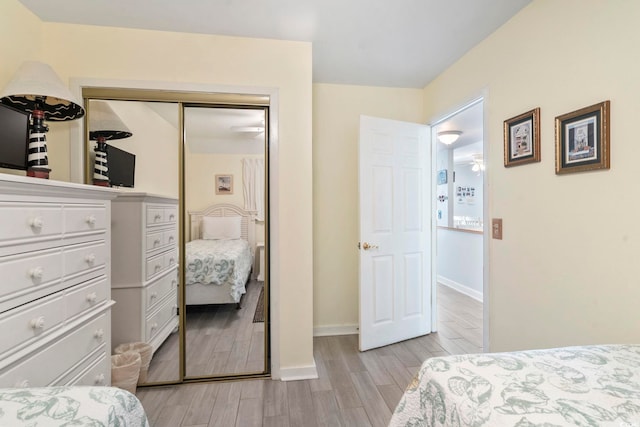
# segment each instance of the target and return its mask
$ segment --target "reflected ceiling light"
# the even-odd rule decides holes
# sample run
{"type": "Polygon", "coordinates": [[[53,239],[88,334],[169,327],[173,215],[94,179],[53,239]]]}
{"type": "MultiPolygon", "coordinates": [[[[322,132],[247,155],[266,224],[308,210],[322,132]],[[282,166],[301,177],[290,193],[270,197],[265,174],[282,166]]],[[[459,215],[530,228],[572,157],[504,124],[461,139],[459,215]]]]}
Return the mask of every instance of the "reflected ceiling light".
{"type": "Polygon", "coordinates": [[[231,130],[235,132],[254,133],[260,132],[264,132],[265,129],[264,126],[231,126],[231,130]]]}
{"type": "Polygon", "coordinates": [[[439,141],[447,145],[449,145],[453,143],[458,140],[458,139],[462,133],[463,132],[459,131],[452,130],[450,131],[442,131],[437,133],[437,137],[439,141]]]}

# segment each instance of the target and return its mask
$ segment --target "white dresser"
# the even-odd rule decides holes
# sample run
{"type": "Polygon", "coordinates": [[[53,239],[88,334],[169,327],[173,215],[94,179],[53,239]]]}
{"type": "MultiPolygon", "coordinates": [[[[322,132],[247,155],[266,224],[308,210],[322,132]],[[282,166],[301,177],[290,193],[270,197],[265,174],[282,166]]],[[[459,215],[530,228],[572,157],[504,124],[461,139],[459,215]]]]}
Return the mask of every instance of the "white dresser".
{"type": "Polygon", "coordinates": [[[174,199],[142,193],[121,193],[112,203],[112,255],[113,265],[112,296],[116,303],[113,309],[112,334],[112,343],[113,349],[120,344],[132,342],[146,342],[152,345],[154,353],[178,325],[178,200],[174,199]]]}
{"type": "Polygon", "coordinates": [[[110,296],[110,201],[118,194],[114,190],[98,187],[10,175],[0,174],[0,387],[14,387],[60,385],[110,385],[110,309],[113,303],[110,296]]]}

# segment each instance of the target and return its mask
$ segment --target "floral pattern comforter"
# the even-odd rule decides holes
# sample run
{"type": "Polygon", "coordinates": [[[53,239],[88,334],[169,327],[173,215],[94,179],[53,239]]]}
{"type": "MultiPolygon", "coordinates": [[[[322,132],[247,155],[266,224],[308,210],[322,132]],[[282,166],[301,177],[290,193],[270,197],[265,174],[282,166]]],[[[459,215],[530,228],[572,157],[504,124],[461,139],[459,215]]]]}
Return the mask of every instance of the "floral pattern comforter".
{"type": "Polygon", "coordinates": [[[229,285],[229,292],[234,301],[238,302],[241,296],[246,292],[245,285],[251,270],[253,260],[250,245],[246,240],[240,239],[232,240],[194,240],[186,243],[186,285],[197,283],[216,285],[229,285]]]}
{"type": "Polygon", "coordinates": [[[0,426],[7,427],[18,427],[22,426],[37,427],[77,426],[94,427],[149,427],[148,421],[140,401],[132,394],[122,389],[109,387],[86,387],[74,386],[66,387],[21,388],[0,389],[0,426]]]}
{"type": "Polygon", "coordinates": [[[572,426],[595,427],[604,426],[627,427],[640,427],[640,345],[598,345],[503,353],[460,355],[427,359],[399,402],[391,419],[390,426],[414,427],[419,426],[472,426],[557,427],[572,426]]]}

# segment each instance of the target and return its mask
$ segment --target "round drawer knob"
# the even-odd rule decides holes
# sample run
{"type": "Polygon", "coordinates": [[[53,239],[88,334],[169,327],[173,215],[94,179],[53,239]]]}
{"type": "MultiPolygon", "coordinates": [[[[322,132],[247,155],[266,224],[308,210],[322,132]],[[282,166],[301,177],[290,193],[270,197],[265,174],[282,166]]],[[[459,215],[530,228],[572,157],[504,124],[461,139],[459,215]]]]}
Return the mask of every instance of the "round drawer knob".
{"type": "Polygon", "coordinates": [[[30,325],[32,329],[36,330],[40,329],[44,329],[45,325],[45,318],[42,316],[38,316],[40,317],[35,318],[30,321],[30,325]]]}
{"type": "Polygon", "coordinates": [[[104,384],[105,382],[105,376],[103,373],[99,373],[101,374],[96,375],[94,382],[94,383],[99,385],[100,384],[104,384]]]}
{"type": "Polygon", "coordinates": [[[26,379],[16,382],[15,387],[20,388],[28,388],[30,385],[29,381],[26,379]]]}
{"type": "Polygon", "coordinates": [[[29,276],[33,279],[42,279],[43,275],[43,268],[39,266],[37,267],[31,268],[29,271],[29,276]]]}
{"type": "Polygon", "coordinates": [[[161,215],[160,214],[156,214],[154,217],[155,222],[156,221],[159,221],[161,219],[161,215]]]}
{"type": "Polygon", "coordinates": [[[84,259],[87,264],[92,265],[95,263],[96,258],[95,254],[91,253],[91,254],[86,255],[84,259]]]}
{"type": "Polygon", "coordinates": [[[154,268],[155,272],[161,271],[159,270],[162,269],[162,265],[158,264],[156,264],[154,268]]]}
{"type": "Polygon", "coordinates": [[[151,328],[152,330],[157,329],[158,325],[157,323],[153,323],[152,325],[151,323],[151,328]]]}
{"type": "Polygon", "coordinates": [[[101,327],[100,329],[98,329],[94,332],[94,336],[95,338],[100,340],[101,339],[104,337],[104,331],[101,327]]]}
{"type": "Polygon", "coordinates": [[[155,241],[154,239],[154,247],[158,246],[158,244],[159,246],[161,242],[160,239],[156,239],[155,241]]]}
{"type": "Polygon", "coordinates": [[[39,217],[33,217],[35,218],[31,218],[29,222],[30,227],[36,230],[40,230],[42,229],[44,225],[44,221],[43,218],[39,217]]]}
{"type": "Polygon", "coordinates": [[[175,259],[174,258],[170,258],[169,263],[170,265],[175,263],[175,259]]]}
{"type": "Polygon", "coordinates": [[[157,294],[156,292],[152,292],[150,296],[150,300],[151,298],[152,300],[156,298],[157,298],[157,294]]]}
{"type": "Polygon", "coordinates": [[[170,214],[169,218],[171,222],[172,221],[175,219],[175,215],[174,214],[170,214]]]}
{"type": "Polygon", "coordinates": [[[174,241],[175,240],[174,236],[169,236],[169,239],[168,240],[170,243],[174,241]]]}
{"type": "Polygon", "coordinates": [[[90,226],[94,226],[96,222],[96,220],[95,216],[91,215],[90,215],[85,218],[86,223],[90,226]]]}
{"type": "Polygon", "coordinates": [[[90,292],[86,297],[87,302],[92,303],[96,302],[97,298],[97,293],[95,292],[90,292]]]}

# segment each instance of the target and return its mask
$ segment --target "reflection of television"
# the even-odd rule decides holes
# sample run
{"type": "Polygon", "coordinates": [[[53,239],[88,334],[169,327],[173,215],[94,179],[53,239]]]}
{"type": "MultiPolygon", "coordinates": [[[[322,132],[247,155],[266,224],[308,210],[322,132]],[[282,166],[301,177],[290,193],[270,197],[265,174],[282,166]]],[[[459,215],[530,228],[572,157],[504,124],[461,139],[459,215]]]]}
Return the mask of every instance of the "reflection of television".
{"type": "Polygon", "coordinates": [[[0,103],[0,167],[23,170],[27,170],[27,157],[29,134],[29,113],[21,111],[0,103]]]}
{"type": "Polygon", "coordinates": [[[110,186],[134,187],[135,167],[135,155],[107,144],[107,157],[109,180],[110,186]]]}

